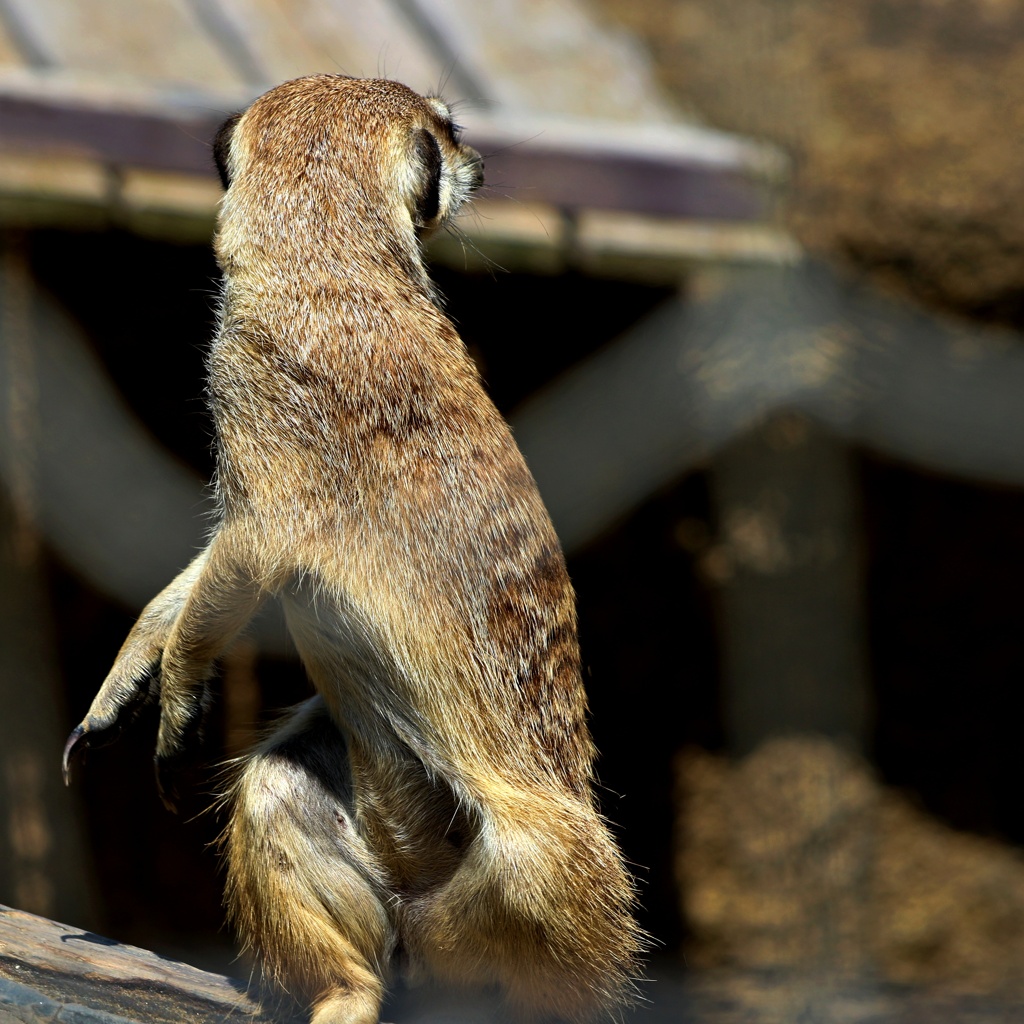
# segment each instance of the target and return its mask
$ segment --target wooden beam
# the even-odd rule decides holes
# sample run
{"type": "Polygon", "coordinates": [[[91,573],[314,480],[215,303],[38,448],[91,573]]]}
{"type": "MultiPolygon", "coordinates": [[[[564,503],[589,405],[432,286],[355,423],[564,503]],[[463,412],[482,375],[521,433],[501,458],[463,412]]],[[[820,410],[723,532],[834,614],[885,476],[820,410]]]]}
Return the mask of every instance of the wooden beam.
{"type": "MultiPolygon", "coordinates": [[[[490,189],[499,194],[507,191],[528,202],[546,202],[566,210],[611,209],[651,215],[734,221],[758,220],[768,215],[769,206],[761,170],[754,165],[752,146],[734,142],[727,155],[708,155],[703,133],[695,128],[681,134],[668,124],[660,130],[671,145],[649,145],[618,126],[574,122],[576,130],[571,133],[558,124],[516,122],[511,128],[491,120],[468,132],[467,139],[485,155],[490,189]]],[[[8,151],[36,151],[84,156],[108,164],[188,174],[214,175],[210,143],[220,123],[237,105],[223,97],[172,104],[155,100],[150,105],[119,106],[66,92],[43,95],[12,91],[0,94],[0,149],[8,151]]]]}

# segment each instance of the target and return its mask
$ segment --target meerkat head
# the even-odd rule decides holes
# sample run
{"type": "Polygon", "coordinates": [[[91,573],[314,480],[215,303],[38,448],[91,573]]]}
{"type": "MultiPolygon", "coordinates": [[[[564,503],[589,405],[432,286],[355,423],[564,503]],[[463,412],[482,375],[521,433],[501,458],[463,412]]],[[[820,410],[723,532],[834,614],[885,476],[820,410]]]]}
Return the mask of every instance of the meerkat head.
{"type": "Polygon", "coordinates": [[[406,193],[415,226],[422,232],[428,233],[445,224],[466,200],[483,182],[483,161],[478,151],[460,142],[461,128],[453,120],[450,108],[440,97],[426,97],[423,101],[431,114],[414,133],[415,159],[407,164],[409,175],[406,185],[406,193]]]}
{"type": "Polygon", "coordinates": [[[248,109],[227,119],[214,140],[214,159],[227,192],[221,212],[221,234],[231,220],[244,217],[246,235],[252,240],[255,232],[302,232],[307,237],[350,237],[358,231],[375,233],[407,247],[446,224],[483,181],[483,162],[478,152],[460,141],[460,130],[443,100],[423,97],[402,84],[388,80],[356,79],[338,75],[317,75],[284,83],[258,98],[248,109]]]}

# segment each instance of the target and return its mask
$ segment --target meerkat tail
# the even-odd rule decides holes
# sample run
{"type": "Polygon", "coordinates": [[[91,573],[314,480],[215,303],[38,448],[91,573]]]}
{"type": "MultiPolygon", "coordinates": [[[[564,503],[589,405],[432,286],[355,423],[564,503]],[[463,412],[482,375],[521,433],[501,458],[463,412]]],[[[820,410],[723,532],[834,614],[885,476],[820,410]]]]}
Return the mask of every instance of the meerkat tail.
{"type": "Polygon", "coordinates": [[[640,974],[640,957],[649,943],[633,917],[634,890],[618,850],[598,815],[588,807],[554,798],[561,806],[553,813],[551,793],[534,801],[526,794],[504,804],[503,813],[495,814],[496,801],[480,809],[480,829],[458,870],[444,887],[409,906],[406,912],[406,941],[414,958],[421,959],[435,976],[456,981],[499,982],[511,1003],[531,1013],[581,1022],[614,1012],[635,1001],[634,979],[640,974]]]}

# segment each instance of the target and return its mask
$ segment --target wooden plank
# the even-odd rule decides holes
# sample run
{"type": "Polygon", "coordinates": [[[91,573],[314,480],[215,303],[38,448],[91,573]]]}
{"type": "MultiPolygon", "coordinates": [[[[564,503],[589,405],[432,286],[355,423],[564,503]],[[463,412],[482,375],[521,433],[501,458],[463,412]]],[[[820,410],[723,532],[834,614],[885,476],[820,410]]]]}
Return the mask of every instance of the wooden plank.
{"type": "Polygon", "coordinates": [[[279,1021],[283,1023],[304,1019],[289,1008],[259,1007],[259,994],[249,992],[246,984],[85,931],[0,905],[0,1019],[31,1022],[57,1020],[120,1024],[124,1021],[144,1021],[148,1024],[223,1024],[224,1020],[279,1021]]]}
{"type": "Polygon", "coordinates": [[[209,145],[218,125],[230,110],[227,104],[222,112],[179,111],[162,109],[122,109],[87,105],[59,96],[31,96],[18,93],[0,94],[0,147],[10,151],[35,150],[39,152],[82,156],[106,163],[189,173],[214,173],[209,145]]]}
{"type": "MultiPolygon", "coordinates": [[[[580,134],[564,143],[549,137],[542,143],[511,146],[506,131],[499,135],[492,124],[467,136],[486,156],[489,188],[498,195],[510,192],[529,202],[546,202],[564,209],[614,209],[652,215],[745,221],[764,217],[769,209],[760,170],[746,165],[741,155],[710,157],[697,146],[660,150],[630,146],[627,137],[602,142],[601,126],[595,126],[590,145],[580,134]]],[[[212,99],[205,110],[196,106],[116,108],[85,104],[61,95],[34,96],[16,92],[0,93],[0,146],[9,150],[29,149],[85,155],[106,163],[186,173],[213,174],[209,141],[231,106],[223,99],[212,99]]]]}
{"type": "Polygon", "coordinates": [[[677,117],[656,84],[650,62],[625,33],[617,33],[594,17],[591,8],[576,0],[519,0],[513,3],[481,3],[476,0],[393,0],[419,28],[422,38],[432,38],[437,49],[443,48],[455,75],[453,86],[461,85],[467,105],[589,117],[610,121],[671,123],[677,117]]]}
{"type": "Polygon", "coordinates": [[[802,252],[789,234],[769,224],[729,221],[714,222],[647,216],[619,211],[580,210],[574,217],[549,204],[484,198],[475,200],[458,221],[455,230],[435,235],[428,243],[429,257],[454,268],[480,270],[496,265],[510,269],[540,273],[559,273],[571,268],[598,276],[670,285],[677,284],[694,265],[747,263],[792,264],[799,260],[802,252]]]}
{"type": "Polygon", "coordinates": [[[62,0],[5,0],[52,66],[63,69],[100,73],[130,90],[132,78],[193,87],[236,89],[241,82],[232,65],[202,27],[186,0],[62,0]]]}
{"type": "Polygon", "coordinates": [[[705,219],[744,220],[759,219],[767,213],[767,204],[757,185],[742,168],[716,166],[682,156],[668,158],[626,150],[597,152],[559,147],[531,147],[527,142],[516,148],[499,148],[491,146],[487,137],[472,139],[487,156],[488,180],[496,192],[506,188],[533,201],[543,201],[569,210],[590,209],[623,210],[641,214],[705,219]]]}
{"type": "Polygon", "coordinates": [[[416,34],[413,28],[387,0],[362,0],[358,3],[311,0],[215,0],[225,16],[229,18],[264,73],[264,88],[290,78],[317,72],[337,72],[360,76],[386,75],[397,78],[422,91],[435,90],[445,74],[444,66],[416,34]]]}
{"type": "Polygon", "coordinates": [[[593,259],[595,272],[619,257],[623,260],[648,259],[652,260],[700,262],[761,261],[776,264],[794,264],[801,258],[801,250],[793,237],[773,225],[648,217],[616,211],[587,210],[580,213],[576,228],[576,243],[584,258],[583,267],[588,270],[593,259]]]}
{"type": "Polygon", "coordinates": [[[96,204],[105,202],[110,192],[110,169],[97,161],[72,157],[55,158],[34,153],[6,153],[0,164],[0,192],[9,195],[34,196],[96,204]]]}

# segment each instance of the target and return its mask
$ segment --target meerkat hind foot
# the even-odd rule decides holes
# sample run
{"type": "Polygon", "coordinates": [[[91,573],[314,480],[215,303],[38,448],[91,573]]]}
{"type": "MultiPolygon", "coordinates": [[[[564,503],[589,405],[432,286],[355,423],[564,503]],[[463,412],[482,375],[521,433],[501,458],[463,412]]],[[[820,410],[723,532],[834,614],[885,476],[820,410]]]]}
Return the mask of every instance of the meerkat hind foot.
{"type": "Polygon", "coordinates": [[[381,1024],[379,1016],[380,1001],[378,995],[354,989],[337,989],[318,999],[314,1005],[310,1024],[381,1024]]]}

